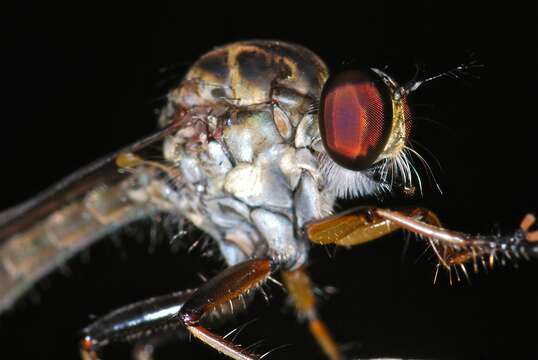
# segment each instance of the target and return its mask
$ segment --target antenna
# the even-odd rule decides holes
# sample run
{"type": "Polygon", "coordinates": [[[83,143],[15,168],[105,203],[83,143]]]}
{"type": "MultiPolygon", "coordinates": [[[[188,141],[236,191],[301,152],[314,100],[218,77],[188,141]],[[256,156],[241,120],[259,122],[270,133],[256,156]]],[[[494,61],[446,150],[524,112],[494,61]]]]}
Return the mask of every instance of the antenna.
{"type": "MultiPolygon", "coordinates": [[[[399,87],[395,91],[393,96],[396,101],[403,97],[408,95],[412,92],[416,90],[424,84],[437,79],[444,77],[449,77],[460,80],[463,80],[462,75],[467,76],[474,76],[467,71],[470,69],[483,67],[484,65],[480,64],[476,59],[473,59],[468,63],[461,64],[445,72],[440,73],[436,75],[420,80],[416,80],[414,79],[399,87]]],[[[478,78],[477,75],[473,77],[478,78]]]]}

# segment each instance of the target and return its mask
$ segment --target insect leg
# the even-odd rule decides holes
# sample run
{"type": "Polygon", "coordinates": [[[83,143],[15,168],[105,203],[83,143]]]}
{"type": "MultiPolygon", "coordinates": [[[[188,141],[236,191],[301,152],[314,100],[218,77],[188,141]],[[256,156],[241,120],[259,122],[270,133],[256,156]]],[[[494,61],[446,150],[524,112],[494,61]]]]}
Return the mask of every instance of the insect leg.
{"type": "Polygon", "coordinates": [[[535,220],[534,215],[528,214],[523,218],[519,228],[511,234],[505,235],[473,235],[451,230],[423,221],[432,212],[422,209],[416,209],[407,213],[383,209],[375,209],[377,215],[396,224],[402,228],[428,239],[441,263],[448,269],[453,265],[462,265],[471,260],[476,262],[477,258],[489,257],[489,266],[493,267],[497,254],[503,255],[509,259],[512,255],[525,258],[538,257],[538,231],[529,231],[535,220]]]}
{"type": "Polygon", "coordinates": [[[310,241],[320,244],[334,244],[344,246],[350,246],[372,241],[389,234],[401,228],[398,224],[383,218],[375,213],[373,208],[368,208],[364,207],[351,210],[322,219],[305,224],[305,234],[310,241]]]}
{"type": "Polygon", "coordinates": [[[324,219],[312,222],[305,226],[305,234],[311,241],[321,244],[332,244],[350,246],[375,240],[399,229],[404,229],[428,239],[441,264],[448,269],[452,265],[458,265],[485,255],[490,256],[490,263],[492,263],[496,252],[509,255],[513,254],[525,257],[538,257],[538,231],[529,231],[530,226],[534,223],[533,215],[527,215],[522,222],[521,227],[508,236],[490,235],[472,235],[443,228],[435,214],[429,210],[420,208],[397,211],[385,209],[362,207],[324,219]]]}
{"type": "Polygon", "coordinates": [[[110,343],[119,342],[128,342],[149,343],[157,339],[161,340],[172,335],[179,336],[177,329],[183,327],[177,318],[178,311],[195,290],[187,290],[148,299],[119,308],[98,319],[82,330],[83,336],[81,343],[81,355],[83,360],[98,360],[98,351],[110,343]]]}
{"type": "Polygon", "coordinates": [[[325,353],[331,360],[341,360],[342,356],[338,347],[325,325],[318,316],[316,309],[316,301],[315,296],[312,290],[312,285],[309,277],[304,269],[299,269],[294,271],[287,271],[282,273],[283,279],[296,308],[300,316],[306,318],[309,322],[310,331],[325,353]]]}
{"type": "Polygon", "coordinates": [[[190,333],[200,340],[227,356],[237,360],[251,360],[260,359],[260,357],[222,337],[211,332],[204,327],[200,325],[200,321],[203,316],[236,299],[254,289],[269,277],[273,269],[269,260],[249,260],[228,268],[215,277],[209,280],[193,293],[181,309],[179,313],[179,317],[190,333]]]}

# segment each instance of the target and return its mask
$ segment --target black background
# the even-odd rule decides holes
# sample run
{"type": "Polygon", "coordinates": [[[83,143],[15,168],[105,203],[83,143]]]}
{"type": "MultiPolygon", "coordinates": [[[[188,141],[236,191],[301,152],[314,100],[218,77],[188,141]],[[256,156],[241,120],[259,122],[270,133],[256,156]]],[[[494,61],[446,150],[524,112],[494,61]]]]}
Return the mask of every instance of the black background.
{"type": "MultiPolygon", "coordinates": [[[[0,207],[6,208],[31,196],[89,162],[156,130],[155,110],[162,105],[162,96],[179,80],[189,64],[211,47],[236,40],[255,38],[275,38],[303,44],[318,53],[333,69],[344,61],[354,60],[380,67],[388,65],[388,72],[403,83],[414,75],[416,63],[425,65],[425,74],[432,74],[469,60],[471,52],[485,67],[474,72],[481,79],[439,80],[420,90],[411,98],[417,115],[413,137],[438,158],[441,167],[424,151],[444,192],[442,196],[429,186],[421,203],[437,211],[447,226],[472,232],[508,231],[516,226],[527,211],[538,211],[536,167],[536,65],[536,9],[503,2],[467,3],[424,1],[411,5],[376,2],[363,4],[310,3],[291,9],[291,3],[259,2],[246,4],[202,2],[187,4],[178,1],[152,5],[81,3],[60,6],[46,2],[24,3],[2,14],[1,80],[1,170],[0,207]]],[[[448,285],[446,279],[433,286],[433,263],[424,258],[414,263],[423,246],[415,243],[402,261],[402,236],[395,236],[349,251],[339,250],[332,259],[320,248],[313,249],[310,270],[319,286],[332,285],[340,291],[322,302],[321,313],[336,336],[348,349],[349,357],[388,356],[455,359],[538,358],[535,330],[538,318],[537,263],[521,263],[518,270],[510,266],[472,276],[472,284],[448,285]]],[[[53,274],[12,311],[0,318],[1,358],[45,359],[76,358],[78,330],[89,322],[90,314],[101,314],[128,302],[198,284],[196,273],[215,274],[217,262],[169,251],[165,243],[149,255],[146,243],[135,242],[132,235],[122,233],[122,251],[105,241],[92,249],[88,264],[76,258],[69,265],[72,275],[53,274]]],[[[292,346],[275,352],[270,359],[323,358],[302,324],[296,323],[280,289],[273,287],[270,307],[259,301],[243,319],[259,318],[238,338],[243,345],[265,338],[265,349],[288,343],[292,346]]],[[[157,358],[220,358],[197,343],[182,343],[164,347],[157,358]]],[[[128,358],[127,348],[117,347],[108,352],[108,358],[128,358]]],[[[149,233],[148,226],[139,226],[138,233],[149,233]]]]}

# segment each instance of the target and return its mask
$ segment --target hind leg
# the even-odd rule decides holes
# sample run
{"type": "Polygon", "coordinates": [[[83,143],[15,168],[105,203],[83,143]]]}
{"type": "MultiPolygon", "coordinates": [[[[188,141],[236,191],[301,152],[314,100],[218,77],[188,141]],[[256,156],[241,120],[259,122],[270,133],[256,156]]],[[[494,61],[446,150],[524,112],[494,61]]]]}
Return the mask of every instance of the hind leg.
{"type": "MultiPolygon", "coordinates": [[[[272,271],[271,263],[267,260],[249,260],[226,269],[218,275],[205,283],[198,289],[184,291],[150,299],[126,306],[114,311],[95,322],[83,330],[84,336],[81,342],[81,355],[83,360],[99,360],[98,353],[105,345],[118,341],[129,341],[143,344],[149,339],[161,339],[168,335],[187,331],[195,337],[224,354],[236,360],[253,360],[261,358],[227,339],[213,333],[200,324],[201,317],[218,312],[224,307],[229,305],[229,311],[233,313],[233,303],[255,289],[268,278],[272,271]]],[[[152,348],[140,348],[137,355],[141,360],[152,356],[152,348]]]]}

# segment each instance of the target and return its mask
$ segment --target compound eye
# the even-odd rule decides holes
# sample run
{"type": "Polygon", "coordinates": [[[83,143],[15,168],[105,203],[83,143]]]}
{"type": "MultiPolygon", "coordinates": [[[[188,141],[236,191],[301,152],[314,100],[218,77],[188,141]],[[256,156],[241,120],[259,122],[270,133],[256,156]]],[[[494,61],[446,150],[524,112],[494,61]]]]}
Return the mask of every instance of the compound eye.
{"type": "Polygon", "coordinates": [[[356,171],[363,170],[369,167],[378,159],[388,140],[391,131],[393,114],[390,89],[383,81],[381,77],[370,69],[361,70],[353,69],[338,73],[329,79],[323,89],[320,102],[319,124],[321,137],[326,151],[335,162],[348,169],[356,171]]]}

